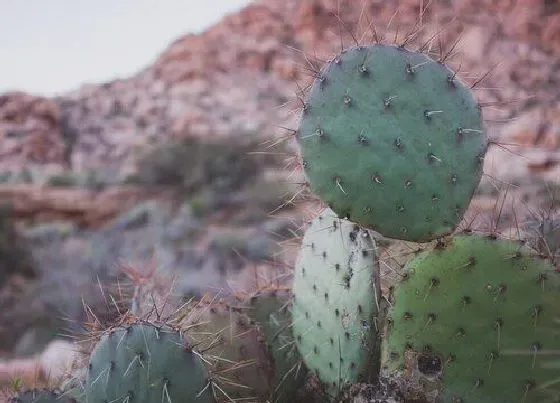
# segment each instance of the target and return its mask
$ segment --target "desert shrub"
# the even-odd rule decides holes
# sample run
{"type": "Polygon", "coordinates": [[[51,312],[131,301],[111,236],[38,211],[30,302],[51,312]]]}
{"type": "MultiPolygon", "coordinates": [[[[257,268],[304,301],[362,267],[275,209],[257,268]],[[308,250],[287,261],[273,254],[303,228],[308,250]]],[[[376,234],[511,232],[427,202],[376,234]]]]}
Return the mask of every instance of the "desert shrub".
{"type": "Polygon", "coordinates": [[[12,212],[12,208],[8,205],[0,205],[0,287],[4,285],[7,280],[11,275],[16,274],[22,275],[25,277],[35,277],[37,274],[31,257],[31,253],[22,236],[17,232],[12,212]]]}
{"type": "Polygon", "coordinates": [[[47,186],[59,187],[74,187],[79,185],[78,180],[74,174],[70,173],[62,173],[58,174],[51,175],[46,181],[47,186]]]}
{"type": "Polygon", "coordinates": [[[198,139],[189,138],[157,146],[140,158],[137,165],[139,170],[135,176],[135,181],[152,186],[176,186],[189,193],[201,188],[210,186],[219,191],[227,192],[237,189],[255,177],[259,171],[259,162],[249,153],[257,147],[250,142],[234,139],[228,141],[212,142],[205,142],[198,139]]]}

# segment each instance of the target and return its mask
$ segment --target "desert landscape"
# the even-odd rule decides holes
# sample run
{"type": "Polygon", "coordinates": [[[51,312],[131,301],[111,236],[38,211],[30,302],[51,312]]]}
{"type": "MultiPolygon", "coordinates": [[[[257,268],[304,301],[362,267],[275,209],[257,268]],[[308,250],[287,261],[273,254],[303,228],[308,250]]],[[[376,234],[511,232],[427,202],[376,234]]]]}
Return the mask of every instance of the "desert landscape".
{"type": "MultiPolygon", "coordinates": [[[[560,186],[560,2],[544,0],[258,0],[198,35],[188,34],[171,43],[148,68],[131,77],[107,83],[85,85],[59,97],[47,98],[14,90],[0,95],[0,198],[2,202],[0,252],[0,383],[8,400],[24,389],[49,387],[61,391],[80,377],[84,357],[80,350],[88,348],[93,336],[118,323],[129,323],[134,315],[148,315],[156,307],[158,319],[193,301],[225,309],[262,293],[290,291],[291,276],[306,227],[325,205],[308,190],[296,136],[305,93],[323,64],[343,49],[379,42],[420,50],[446,63],[472,90],[481,106],[489,142],[480,183],[460,226],[522,240],[538,249],[546,238],[546,253],[554,264],[560,237],[554,231],[551,239],[542,235],[545,227],[553,231],[560,186]]],[[[378,385],[358,384],[339,401],[358,402],[432,402],[430,393],[402,385],[403,379],[386,377],[378,385]]],[[[384,238],[377,241],[387,265],[381,267],[381,289],[388,294],[403,264],[395,255],[383,255],[395,242],[384,238]]],[[[323,401],[313,380],[307,379],[299,401],[323,401]]],[[[404,256],[417,246],[403,243],[404,256]]],[[[239,401],[223,394],[222,401],[239,401]]]]}

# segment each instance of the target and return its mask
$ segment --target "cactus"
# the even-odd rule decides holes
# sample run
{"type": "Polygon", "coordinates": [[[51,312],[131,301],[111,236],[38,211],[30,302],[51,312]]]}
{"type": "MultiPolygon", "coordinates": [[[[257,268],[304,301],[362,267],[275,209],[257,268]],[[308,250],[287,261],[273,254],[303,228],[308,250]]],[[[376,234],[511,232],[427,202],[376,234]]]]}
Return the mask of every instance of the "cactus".
{"type": "Polygon", "coordinates": [[[304,236],[302,249],[297,260],[293,287],[294,299],[292,308],[293,328],[297,347],[308,369],[315,372],[324,385],[325,392],[335,399],[347,383],[376,380],[379,368],[379,335],[376,324],[380,295],[378,269],[374,242],[369,233],[350,221],[339,219],[332,210],[327,209],[313,220],[304,236]]]}
{"type": "Polygon", "coordinates": [[[277,291],[260,293],[250,299],[251,308],[248,314],[257,325],[264,336],[268,349],[272,356],[274,370],[273,389],[269,399],[272,403],[289,403],[297,401],[296,397],[297,393],[305,383],[307,372],[305,367],[294,343],[294,338],[291,326],[291,317],[288,307],[288,302],[280,298],[277,291]]]}
{"type": "Polygon", "coordinates": [[[220,385],[229,398],[245,400],[259,398],[265,400],[269,393],[273,370],[266,347],[258,330],[250,324],[250,319],[238,309],[232,308],[224,303],[213,302],[207,303],[201,301],[193,308],[188,310],[188,316],[178,325],[186,331],[187,340],[201,350],[207,351],[219,359],[214,360],[213,371],[217,373],[223,372],[228,380],[220,385]]]}
{"type": "Polygon", "coordinates": [[[47,389],[33,389],[20,393],[19,393],[17,397],[14,397],[9,400],[9,403],[76,403],[76,400],[70,397],[61,394],[53,390],[47,389]]]}
{"type": "Polygon", "coordinates": [[[46,185],[54,187],[74,187],[79,185],[79,181],[77,175],[72,172],[63,172],[61,173],[55,174],[51,176],[46,179],[46,185]]]}
{"type": "Polygon", "coordinates": [[[436,383],[441,382],[444,402],[474,402],[487,403],[548,401],[552,396],[552,386],[558,386],[558,373],[547,364],[547,355],[557,354],[560,344],[560,332],[554,330],[555,322],[559,321],[558,307],[560,303],[560,276],[547,261],[531,255],[528,249],[518,243],[489,237],[460,235],[451,239],[448,244],[422,253],[405,266],[405,278],[397,288],[393,305],[389,315],[391,324],[383,361],[390,370],[407,369],[422,374],[436,383]]]}
{"type": "Polygon", "coordinates": [[[91,354],[88,369],[86,385],[86,403],[121,402],[139,402],[150,403],[164,401],[177,402],[214,402],[208,373],[200,355],[187,344],[182,334],[168,326],[139,322],[121,327],[117,327],[103,335],[91,354]]]}
{"type": "Polygon", "coordinates": [[[374,44],[352,48],[337,56],[322,69],[307,95],[298,134],[304,166],[313,192],[341,217],[345,217],[362,226],[373,229],[387,237],[413,241],[428,241],[451,233],[461,220],[481,179],[482,165],[488,142],[483,126],[481,110],[471,93],[443,63],[438,63],[422,53],[409,51],[401,47],[374,44]]]}

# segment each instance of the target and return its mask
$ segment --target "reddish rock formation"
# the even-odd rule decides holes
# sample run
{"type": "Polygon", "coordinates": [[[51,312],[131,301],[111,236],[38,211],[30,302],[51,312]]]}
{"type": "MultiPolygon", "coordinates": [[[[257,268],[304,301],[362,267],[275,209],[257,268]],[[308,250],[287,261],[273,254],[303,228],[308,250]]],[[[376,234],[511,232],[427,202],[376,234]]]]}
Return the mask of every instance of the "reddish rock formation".
{"type": "Polygon", "coordinates": [[[0,158],[5,158],[14,155],[20,155],[23,161],[30,161],[39,163],[54,162],[62,163],[63,145],[57,132],[60,124],[60,110],[57,104],[52,100],[20,92],[12,92],[0,96],[0,158]]]}
{"type": "Polygon", "coordinates": [[[489,16],[500,21],[500,25],[505,35],[517,41],[532,44],[552,53],[560,53],[560,5],[557,1],[535,0],[460,0],[453,2],[454,8],[459,15],[464,14],[470,19],[474,11],[489,16]]]}
{"type": "Polygon", "coordinates": [[[14,185],[12,186],[0,186],[0,202],[11,204],[13,215],[17,218],[28,218],[32,217],[39,222],[46,222],[54,220],[68,220],[87,227],[99,227],[119,214],[134,206],[139,201],[157,197],[164,197],[166,192],[159,189],[153,189],[149,190],[143,187],[126,186],[122,187],[112,187],[99,192],[82,189],[38,187],[33,185],[14,185]]]}

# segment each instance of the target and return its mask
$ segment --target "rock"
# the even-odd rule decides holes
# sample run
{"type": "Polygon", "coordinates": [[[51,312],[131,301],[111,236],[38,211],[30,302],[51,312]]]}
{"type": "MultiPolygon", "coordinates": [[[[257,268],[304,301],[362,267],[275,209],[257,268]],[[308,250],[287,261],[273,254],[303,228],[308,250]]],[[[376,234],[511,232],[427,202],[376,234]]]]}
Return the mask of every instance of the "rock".
{"type": "Polygon", "coordinates": [[[14,216],[20,219],[32,219],[39,222],[53,220],[71,221],[80,226],[99,227],[113,219],[120,213],[132,207],[139,201],[155,197],[164,197],[166,191],[158,188],[149,189],[144,187],[132,186],[114,186],[98,192],[84,189],[39,187],[32,185],[15,185],[11,186],[0,186],[0,199],[11,206],[14,216]]]}
{"type": "Polygon", "coordinates": [[[58,136],[56,131],[60,123],[60,110],[53,100],[42,97],[38,97],[20,92],[11,92],[0,96],[0,143],[2,147],[2,157],[0,165],[10,167],[16,160],[20,165],[22,161],[32,161],[40,163],[47,163],[52,162],[63,163],[63,155],[64,145],[62,139],[58,136]]]}
{"type": "Polygon", "coordinates": [[[534,107],[524,112],[501,128],[501,140],[505,143],[514,143],[521,146],[530,147],[537,147],[548,150],[557,150],[560,144],[560,108],[555,108],[545,109],[538,107],[534,107]]]}

